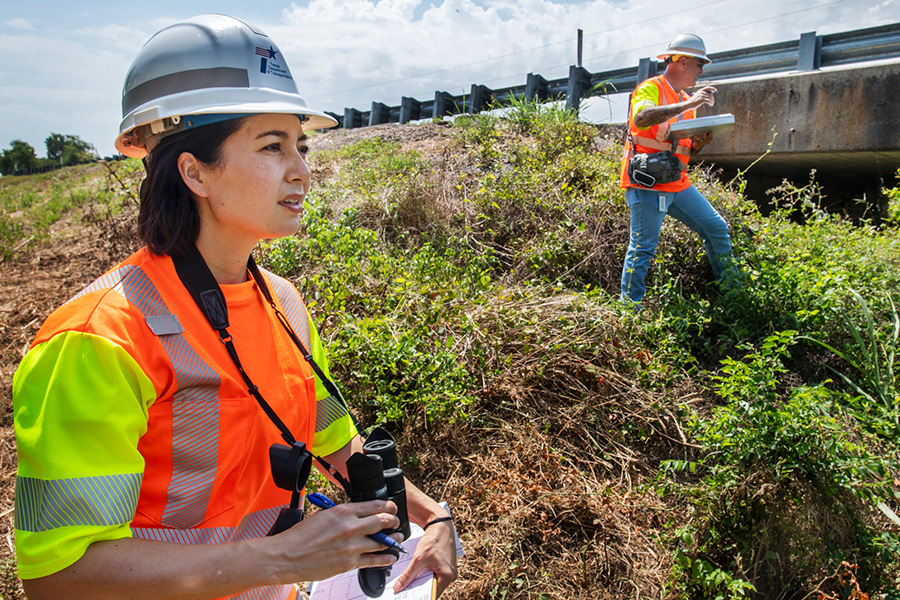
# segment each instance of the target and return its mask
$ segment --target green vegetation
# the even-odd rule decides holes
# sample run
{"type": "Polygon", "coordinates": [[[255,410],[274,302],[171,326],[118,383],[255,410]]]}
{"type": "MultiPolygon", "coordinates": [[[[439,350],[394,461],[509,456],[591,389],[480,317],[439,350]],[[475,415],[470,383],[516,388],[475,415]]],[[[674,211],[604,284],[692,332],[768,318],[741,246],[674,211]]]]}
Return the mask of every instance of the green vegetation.
{"type": "MultiPolygon", "coordinates": [[[[649,485],[668,501],[687,510],[660,534],[672,557],[671,593],[687,598],[801,597],[835,591],[841,561],[859,564],[856,576],[865,590],[888,592],[900,584],[900,538],[875,509],[878,501],[897,507],[897,380],[893,375],[896,322],[889,291],[900,289],[900,238],[891,226],[857,225],[820,211],[815,189],[780,188],[781,209],[765,219],[733,189],[698,171],[693,178],[732,225],[742,275],[725,293],[712,284],[700,241],[680,224],[668,224],[652,277],[648,308],[640,317],[621,312],[615,301],[629,216],[617,183],[620,149],[599,150],[596,130],[566,111],[522,102],[497,113],[458,117],[453,124],[455,139],[438,170],[422,156],[376,138],[315,155],[316,162],[337,174],[318,188],[308,210],[305,235],[273,244],[264,250],[272,266],[297,279],[327,332],[340,379],[380,423],[460,418],[489,423],[493,417],[478,410],[479,399],[518,364],[528,363],[531,377],[565,386],[569,403],[589,397],[593,375],[611,366],[664,401],[683,385],[699,386],[711,401],[695,406],[659,406],[678,415],[690,443],[680,450],[684,458],[660,457],[649,485]],[[558,357],[581,362],[569,381],[553,372],[558,357]],[[798,224],[794,212],[804,211],[804,225],[798,224]]],[[[651,433],[624,422],[622,439],[645,440],[651,433]]]]}
{"type": "Polygon", "coordinates": [[[7,259],[24,254],[36,244],[49,241],[51,232],[63,217],[70,216],[81,219],[107,219],[119,212],[123,206],[136,207],[136,182],[143,172],[139,161],[131,160],[109,169],[105,165],[87,164],[37,175],[0,178],[0,258],[7,259]]]}
{"type": "Polygon", "coordinates": [[[36,156],[34,148],[29,144],[21,140],[12,140],[10,148],[0,152],[0,175],[10,175],[46,167],[73,165],[96,160],[97,155],[92,146],[77,136],[52,133],[45,140],[47,158],[40,158],[36,156]]]}
{"type": "MultiPolygon", "coordinates": [[[[722,290],[712,282],[700,239],[674,220],[666,222],[643,313],[628,312],[616,303],[629,216],[619,184],[619,133],[599,131],[567,110],[522,101],[493,113],[460,116],[447,126],[423,125],[444,138],[438,151],[427,152],[374,136],[313,151],[314,168],[327,176],[315,183],[299,234],[263,245],[258,254],[262,265],[294,281],[304,295],[330,351],[333,372],[362,423],[386,423],[404,443],[410,471],[428,464],[427,481],[442,473],[467,545],[468,580],[460,598],[595,598],[601,589],[620,597],[829,599],[876,594],[900,599],[900,530],[877,505],[898,511],[900,471],[897,359],[900,244],[896,215],[878,224],[852,222],[820,210],[817,187],[783,186],[774,192],[780,208],[765,218],[741,195],[739,182],[721,182],[708,172],[694,171],[691,178],[729,221],[741,275],[722,290]]],[[[29,184],[0,181],[2,252],[14,258],[29,235],[45,235],[55,214],[78,203],[101,217],[132,205],[139,164],[127,163],[75,199],[71,180],[28,178],[29,184]]],[[[885,190],[893,212],[900,190],[885,190]]]]}

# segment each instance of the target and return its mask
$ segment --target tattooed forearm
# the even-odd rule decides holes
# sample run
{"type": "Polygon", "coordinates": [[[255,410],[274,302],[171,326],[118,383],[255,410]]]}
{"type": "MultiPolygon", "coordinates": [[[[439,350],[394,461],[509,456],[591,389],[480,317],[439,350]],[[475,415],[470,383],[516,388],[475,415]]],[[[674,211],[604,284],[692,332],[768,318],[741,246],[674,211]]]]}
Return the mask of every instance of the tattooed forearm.
{"type": "Polygon", "coordinates": [[[681,103],[668,105],[644,108],[635,116],[634,121],[635,125],[642,128],[648,127],[662,123],[681,113],[685,110],[681,103]]]}

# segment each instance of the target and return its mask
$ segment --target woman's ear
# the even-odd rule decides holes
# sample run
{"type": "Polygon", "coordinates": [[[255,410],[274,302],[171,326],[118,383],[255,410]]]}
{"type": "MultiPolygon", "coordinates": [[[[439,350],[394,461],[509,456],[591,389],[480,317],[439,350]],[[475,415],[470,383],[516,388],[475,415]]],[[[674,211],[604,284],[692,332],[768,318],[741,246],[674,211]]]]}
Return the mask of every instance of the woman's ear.
{"type": "Polygon", "coordinates": [[[205,172],[204,165],[192,154],[188,152],[182,152],[177,159],[177,167],[184,183],[191,191],[195,196],[205,197],[207,194],[205,172]]]}

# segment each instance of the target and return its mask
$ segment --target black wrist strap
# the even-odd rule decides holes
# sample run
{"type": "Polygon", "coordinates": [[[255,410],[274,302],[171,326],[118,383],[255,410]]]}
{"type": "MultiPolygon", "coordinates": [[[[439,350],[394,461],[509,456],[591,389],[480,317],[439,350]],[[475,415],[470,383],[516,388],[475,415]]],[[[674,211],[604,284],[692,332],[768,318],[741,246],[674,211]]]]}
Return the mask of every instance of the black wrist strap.
{"type": "Polygon", "coordinates": [[[443,516],[445,517],[440,517],[432,520],[427,523],[423,526],[423,530],[427,530],[430,526],[435,524],[448,521],[452,522],[453,520],[451,516],[443,516]]]}

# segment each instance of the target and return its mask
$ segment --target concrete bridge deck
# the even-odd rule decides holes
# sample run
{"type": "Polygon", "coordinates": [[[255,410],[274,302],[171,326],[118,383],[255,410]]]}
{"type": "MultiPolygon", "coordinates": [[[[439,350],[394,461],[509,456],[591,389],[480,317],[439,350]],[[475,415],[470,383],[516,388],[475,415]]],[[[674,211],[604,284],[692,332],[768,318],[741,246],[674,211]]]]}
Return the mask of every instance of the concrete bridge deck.
{"type": "Polygon", "coordinates": [[[787,178],[799,184],[808,183],[810,171],[816,169],[816,179],[826,189],[828,205],[853,208],[864,196],[869,203],[879,196],[882,186],[897,186],[896,174],[900,164],[900,61],[894,60],[848,68],[835,68],[710,83],[718,88],[715,108],[702,108],[699,115],[733,113],[736,124],[729,132],[714,140],[697,158],[724,170],[727,177],[757,161],[747,173],[748,194],[756,200],[763,200],[764,192],[787,178]]]}

